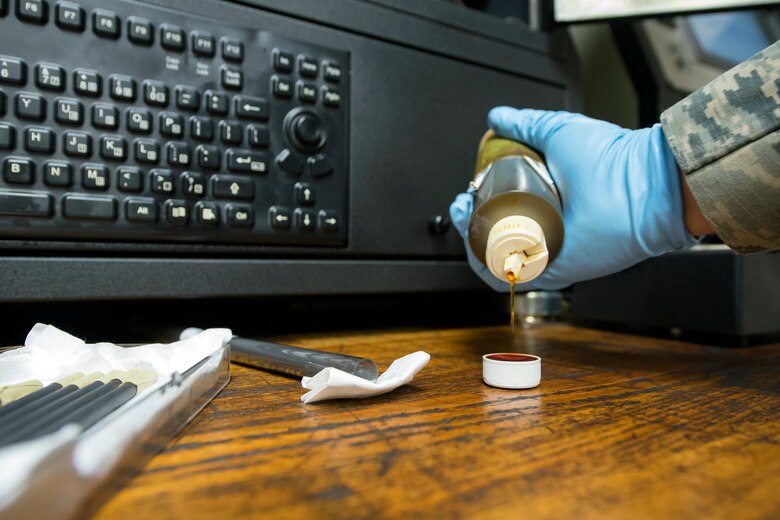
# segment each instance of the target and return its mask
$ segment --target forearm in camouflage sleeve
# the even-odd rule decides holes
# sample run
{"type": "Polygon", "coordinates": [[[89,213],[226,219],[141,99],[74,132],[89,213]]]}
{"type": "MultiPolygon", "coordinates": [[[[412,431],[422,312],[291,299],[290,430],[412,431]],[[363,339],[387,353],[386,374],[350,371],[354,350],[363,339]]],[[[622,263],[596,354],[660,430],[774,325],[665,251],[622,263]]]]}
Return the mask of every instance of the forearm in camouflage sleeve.
{"type": "Polygon", "coordinates": [[[661,117],[662,128],[700,208],[722,240],[731,247],[743,253],[780,249],[780,40],[753,57],[725,73],[664,112],[661,117]]]}

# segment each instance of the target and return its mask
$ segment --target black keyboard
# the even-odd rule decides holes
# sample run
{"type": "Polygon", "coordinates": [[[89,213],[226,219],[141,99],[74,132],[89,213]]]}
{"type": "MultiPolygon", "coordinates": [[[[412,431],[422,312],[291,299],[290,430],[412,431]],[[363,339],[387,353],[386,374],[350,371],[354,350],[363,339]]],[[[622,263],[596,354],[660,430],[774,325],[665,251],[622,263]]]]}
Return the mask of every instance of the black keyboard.
{"type": "Polygon", "coordinates": [[[42,0],[0,0],[0,235],[7,237],[171,241],[344,246],[347,242],[347,187],[349,53],[280,37],[260,28],[244,28],[140,2],[117,0],[52,1],[42,0]]]}

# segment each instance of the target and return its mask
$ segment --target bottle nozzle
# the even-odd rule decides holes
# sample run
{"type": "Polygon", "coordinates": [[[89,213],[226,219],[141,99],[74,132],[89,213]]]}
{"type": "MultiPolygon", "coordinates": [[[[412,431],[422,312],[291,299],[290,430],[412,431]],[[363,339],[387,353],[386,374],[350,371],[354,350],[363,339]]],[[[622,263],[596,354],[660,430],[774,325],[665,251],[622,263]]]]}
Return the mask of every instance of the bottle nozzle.
{"type": "Polygon", "coordinates": [[[548,253],[545,238],[542,229],[536,221],[521,215],[512,215],[499,220],[490,231],[486,249],[486,264],[492,274],[502,280],[511,282],[515,281],[525,283],[539,276],[546,266],[548,259],[548,253]]]}

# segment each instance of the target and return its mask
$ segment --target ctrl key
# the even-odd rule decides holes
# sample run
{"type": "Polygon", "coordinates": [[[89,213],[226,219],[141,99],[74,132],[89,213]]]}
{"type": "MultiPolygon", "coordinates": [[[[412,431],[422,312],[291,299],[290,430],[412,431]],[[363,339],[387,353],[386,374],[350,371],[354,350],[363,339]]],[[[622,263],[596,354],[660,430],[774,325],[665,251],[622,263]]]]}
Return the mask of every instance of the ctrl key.
{"type": "Polygon", "coordinates": [[[21,216],[48,217],[52,214],[52,197],[46,193],[26,192],[19,192],[0,190],[0,215],[21,216]]]}

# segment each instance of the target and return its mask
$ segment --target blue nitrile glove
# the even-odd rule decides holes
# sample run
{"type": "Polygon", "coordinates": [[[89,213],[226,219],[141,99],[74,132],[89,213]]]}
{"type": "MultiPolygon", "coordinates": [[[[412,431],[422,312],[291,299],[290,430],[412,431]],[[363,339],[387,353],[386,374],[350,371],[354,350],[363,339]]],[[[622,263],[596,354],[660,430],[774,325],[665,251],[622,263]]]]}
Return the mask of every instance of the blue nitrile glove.
{"type": "MultiPolygon", "coordinates": [[[[552,290],[564,288],[576,282],[596,278],[620,271],[650,257],[696,243],[684,225],[682,194],[677,164],[659,123],[650,128],[633,131],[573,113],[496,107],[488,114],[488,125],[500,136],[524,143],[542,153],[562,198],[565,236],[562,248],[558,256],[539,277],[518,288],[552,290]]],[[[497,279],[473,255],[466,240],[468,224],[472,209],[472,197],[469,192],[457,196],[450,208],[451,219],[465,241],[470,265],[487,284],[499,291],[508,290],[508,284],[497,279]]]]}

